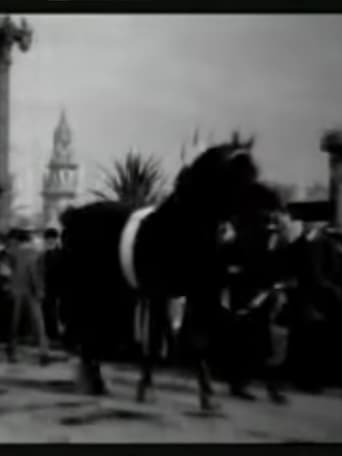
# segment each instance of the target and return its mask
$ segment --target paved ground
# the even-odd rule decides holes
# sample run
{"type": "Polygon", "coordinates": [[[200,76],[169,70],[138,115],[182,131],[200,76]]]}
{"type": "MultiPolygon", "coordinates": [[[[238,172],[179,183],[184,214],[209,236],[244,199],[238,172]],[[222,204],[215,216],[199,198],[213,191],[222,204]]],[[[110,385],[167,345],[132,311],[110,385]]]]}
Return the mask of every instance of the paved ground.
{"type": "Polygon", "coordinates": [[[114,393],[108,398],[99,399],[76,393],[73,381],[75,370],[75,360],[58,360],[46,368],[38,366],[33,352],[25,351],[19,365],[9,365],[4,361],[0,363],[0,442],[104,442],[108,443],[137,442],[224,442],[228,443],[255,442],[342,442],[342,398],[335,394],[319,396],[312,396],[295,393],[290,394],[291,403],[287,407],[270,404],[263,390],[256,387],[254,391],[260,399],[255,403],[246,403],[230,398],[221,384],[215,386],[222,405],[222,413],[210,418],[199,412],[195,380],[168,372],[160,372],[156,378],[157,390],[155,400],[151,403],[142,405],[134,403],[134,397],[137,372],[133,367],[104,367],[104,373],[114,393]]]}

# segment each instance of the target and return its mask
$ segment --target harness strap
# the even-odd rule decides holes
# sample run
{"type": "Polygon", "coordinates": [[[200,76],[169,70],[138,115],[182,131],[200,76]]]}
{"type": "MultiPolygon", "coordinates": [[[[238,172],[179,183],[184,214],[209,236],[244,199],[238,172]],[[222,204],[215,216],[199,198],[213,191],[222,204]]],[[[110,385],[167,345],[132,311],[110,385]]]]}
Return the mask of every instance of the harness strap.
{"type": "Polygon", "coordinates": [[[139,284],[134,264],[134,251],[136,236],[143,220],[151,213],[155,210],[154,207],[149,207],[145,208],[139,209],[132,213],[123,229],[120,239],[119,246],[119,259],[122,271],[125,278],[130,286],[135,289],[139,288],[139,284]]]}

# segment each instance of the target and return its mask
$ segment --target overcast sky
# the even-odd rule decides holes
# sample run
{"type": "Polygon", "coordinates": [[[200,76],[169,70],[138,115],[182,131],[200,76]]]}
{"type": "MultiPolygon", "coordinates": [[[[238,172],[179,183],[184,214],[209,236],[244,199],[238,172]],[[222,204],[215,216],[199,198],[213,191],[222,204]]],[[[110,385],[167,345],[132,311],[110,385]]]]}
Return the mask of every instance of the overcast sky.
{"type": "Polygon", "coordinates": [[[96,163],[104,164],[126,152],[131,145],[136,145],[146,154],[151,153],[162,158],[165,171],[172,176],[179,167],[179,154],[181,143],[190,138],[195,127],[199,126],[205,138],[211,132],[217,140],[225,139],[236,126],[247,134],[255,132],[259,136],[254,150],[268,178],[305,185],[316,179],[326,184],[328,177],[326,156],[319,151],[319,138],[324,128],[342,124],[342,17],[326,15],[105,15],[33,15],[27,17],[34,30],[34,40],[31,50],[25,55],[15,49],[11,85],[11,140],[13,169],[20,170],[22,200],[36,205],[43,168],[51,153],[53,132],[58,120],[61,108],[65,107],[74,135],[76,153],[86,172],[84,188],[93,187],[97,178],[96,163]]]}

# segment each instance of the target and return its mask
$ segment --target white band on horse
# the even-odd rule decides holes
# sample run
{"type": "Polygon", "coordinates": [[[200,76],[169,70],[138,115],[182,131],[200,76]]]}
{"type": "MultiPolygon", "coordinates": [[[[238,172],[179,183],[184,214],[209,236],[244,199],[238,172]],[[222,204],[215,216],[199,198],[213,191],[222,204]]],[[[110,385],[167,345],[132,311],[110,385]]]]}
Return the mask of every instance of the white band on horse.
{"type": "Polygon", "coordinates": [[[143,220],[156,209],[153,207],[147,207],[145,208],[139,209],[133,212],[126,223],[125,227],[124,227],[120,238],[119,249],[119,259],[123,274],[129,285],[135,289],[139,287],[138,281],[134,264],[134,251],[136,236],[143,220]]]}

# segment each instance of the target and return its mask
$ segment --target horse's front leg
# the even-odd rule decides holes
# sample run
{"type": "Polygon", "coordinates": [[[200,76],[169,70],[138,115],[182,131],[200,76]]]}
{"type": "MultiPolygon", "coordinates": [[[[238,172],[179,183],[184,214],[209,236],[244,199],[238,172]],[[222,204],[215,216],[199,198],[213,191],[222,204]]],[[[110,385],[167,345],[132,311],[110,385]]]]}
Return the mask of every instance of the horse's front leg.
{"type": "Polygon", "coordinates": [[[206,331],[197,328],[193,328],[194,331],[193,336],[194,361],[199,390],[199,398],[201,410],[208,412],[214,411],[219,408],[219,404],[215,400],[210,371],[207,360],[207,356],[209,343],[209,336],[206,331]]]}
{"type": "Polygon", "coordinates": [[[208,364],[204,356],[202,356],[197,358],[196,365],[196,370],[199,389],[199,398],[201,410],[206,411],[215,411],[219,408],[219,404],[215,401],[214,397],[214,393],[208,364]]]}
{"type": "Polygon", "coordinates": [[[153,387],[153,378],[152,380],[153,373],[154,361],[151,355],[142,353],[141,358],[141,376],[138,382],[137,389],[137,395],[136,393],[137,402],[145,402],[147,395],[148,391],[153,387]]]}

